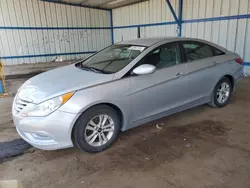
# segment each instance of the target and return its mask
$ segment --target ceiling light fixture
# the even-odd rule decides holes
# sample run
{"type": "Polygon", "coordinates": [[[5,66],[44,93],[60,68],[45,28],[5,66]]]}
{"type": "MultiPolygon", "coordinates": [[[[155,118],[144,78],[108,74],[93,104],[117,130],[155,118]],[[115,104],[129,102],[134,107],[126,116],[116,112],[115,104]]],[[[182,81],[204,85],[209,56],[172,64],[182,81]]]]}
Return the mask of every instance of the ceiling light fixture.
{"type": "Polygon", "coordinates": [[[106,4],[111,5],[119,3],[126,1],[127,0],[115,0],[106,4]]]}

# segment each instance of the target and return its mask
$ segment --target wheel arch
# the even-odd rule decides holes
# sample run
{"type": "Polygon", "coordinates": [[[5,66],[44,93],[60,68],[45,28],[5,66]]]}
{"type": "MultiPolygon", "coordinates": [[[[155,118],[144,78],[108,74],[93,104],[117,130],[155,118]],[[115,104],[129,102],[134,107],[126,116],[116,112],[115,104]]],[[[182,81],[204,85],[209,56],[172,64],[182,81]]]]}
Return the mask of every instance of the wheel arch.
{"type": "Polygon", "coordinates": [[[115,110],[118,114],[120,118],[120,121],[121,125],[120,130],[124,130],[125,124],[124,114],[120,108],[118,106],[108,102],[103,102],[101,103],[94,104],[90,106],[89,106],[81,112],[77,119],[76,120],[71,130],[71,140],[74,140],[72,139],[73,137],[73,132],[75,125],[83,113],[91,108],[101,105],[105,105],[110,107],[115,110]]]}
{"type": "Polygon", "coordinates": [[[106,105],[114,109],[118,114],[120,118],[121,127],[119,128],[122,130],[124,126],[125,122],[124,121],[124,115],[122,111],[118,106],[111,103],[99,103],[101,104],[97,104],[97,106],[100,105],[106,105]]]}
{"type": "Polygon", "coordinates": [[[232,84],[232,88],[234,89],[235,84],[235,80],[233,76],[230,74],[226,74],[220,77],[219,78],[213,87],[213,90],[217,84],[221,79],[225,77],[229,79],[230,80],[232,84]]]}
{"type": "Polygon", "coordinates": [[[223,105],[219,105],[215,103],[214,94],[216,87],[220,81],[224,78],[230,79],[228,80],[230,81],[232,85],[232,89],[231,93],[234,89],[235,84],[235,80],[234,77],[230,74],[226,74],[222,76],[218,79],[218,80],[214,86],[212,92],[211,90],[210,98],[211,98],[209,103],[208,104],[212,107],[216,107],[218,108],[223,107],[228,103],[226,103],[223,105]]]}
{"type": "Polygon", "coordinates": [[[232,86],[233,91],[234,90],[235,82],[235,80],[233,76],[229,74],[225,74],[227,75],[224,75],[221,79],[224,77],[229,78],[230,82],[231,80],[232,86]]]}
{"type": "Polygon", "coordinates": [[[234,91],[235,84],[235,80],[233,76],[230,74],[226,74],[222,76],[216,81],[216,82],[211,89],[209,93],[209,95],[211,98],[214,90],[214,89],[219,81],[223,78],[225,77],[230,79],[230,80],[232,84],[232,90],[234,91]]]}

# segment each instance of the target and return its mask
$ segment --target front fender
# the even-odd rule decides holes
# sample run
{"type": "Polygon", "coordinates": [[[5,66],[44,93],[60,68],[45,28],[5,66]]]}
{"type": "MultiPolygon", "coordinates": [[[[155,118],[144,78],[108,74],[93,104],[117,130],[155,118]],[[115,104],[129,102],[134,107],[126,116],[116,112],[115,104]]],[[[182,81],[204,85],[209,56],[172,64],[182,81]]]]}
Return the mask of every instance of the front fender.
{"type": "Polygon", "coordinates": [[[66,104],[62,106],[59,110],[70,113],[79,114],[79,116],[88,109],[93,106],[100,104],[111,104],[119,108],[122,113],[123,117],[123,121],[122,130],[126,130],[127,125],[131,123],[132,118],[131,111],[131,99],[129,94],[130,88],[130,84],[129,79],[122,79],[117,81],[105,84],[90,88],[81,90],[76,92],[69,100],[66,104]]]}

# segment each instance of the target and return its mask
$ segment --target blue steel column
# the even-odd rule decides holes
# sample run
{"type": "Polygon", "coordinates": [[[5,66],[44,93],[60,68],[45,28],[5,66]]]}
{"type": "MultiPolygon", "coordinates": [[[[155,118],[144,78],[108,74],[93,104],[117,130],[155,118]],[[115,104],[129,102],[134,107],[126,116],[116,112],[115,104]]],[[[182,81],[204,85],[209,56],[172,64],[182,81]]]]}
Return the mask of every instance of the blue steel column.
{"type": "Polygon", "coordinates": [[[3,87],[2,80],[0,80],[0,94],[5,93],[3,91],[3,87]]]}
{"type": "Polygon", "coordinates": [[[166,1],[173,16],[177,24],[178,24],[179,21],[172,6],[170,0],[166,0],[166,1]]]}
{"type": "Polygon", "coordinates": [[[179,0],[179,4],[178,17],[178,25],[179,29],[178,32],[178,36],[181,37],[182,35],[182,20],[183,6],[183,0],[179,0]]]}
{"type": "Polygon", "coordinates": [[[178,25],[178,36],[180,37],[182,34],[182,14],[183,0],[179,0],[179,8],[178,17],[177,17],[175,12],[171,4],[170,0],[166,0],[166,1],[173,16],[177,25],[178,25]]]}
{"type": "Polygon", "coordinates": [[[4,75],[3,69],[3,65],[1,61],[1,56],[0,58],[0,95],[4,93],[5,92],[4,81],[4,76],[3,73],[4,75]]]}
{"type": "Polygon", "coordinates": [[[111,40],[112,46],[114,43],[114,34],[113,21],[113,17],[112,10],[110,10],[110,21],[111,35],[111,40]]]}

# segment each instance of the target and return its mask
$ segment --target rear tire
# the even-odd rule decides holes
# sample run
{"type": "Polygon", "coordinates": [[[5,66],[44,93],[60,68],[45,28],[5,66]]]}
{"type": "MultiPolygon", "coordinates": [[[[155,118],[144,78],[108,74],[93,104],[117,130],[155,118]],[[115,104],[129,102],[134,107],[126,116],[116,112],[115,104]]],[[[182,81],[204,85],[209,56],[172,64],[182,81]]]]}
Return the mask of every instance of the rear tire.
{"type": "Polygon", "coordinates": [[[231,98],[232,92],[233,89],[232,84],[229,78],[225,77],[223,77],[216,85],[212,94],[212,98],[210,103],[208,104],[212,107],[219,108],[226,106],[229,102],[231,98]]]}
{"type": "Polygon", "coordinates": [[[100,152],[110,147],[114,143],[118,136],[120,131],[120,118],[116,111],[112,108],[106,105],[99,105],[89,109],[82,114],[77,121],[74,127],[72,134],[72,141],[76,147],[78,147],[80,150],[92,153],[100,152]]]}

